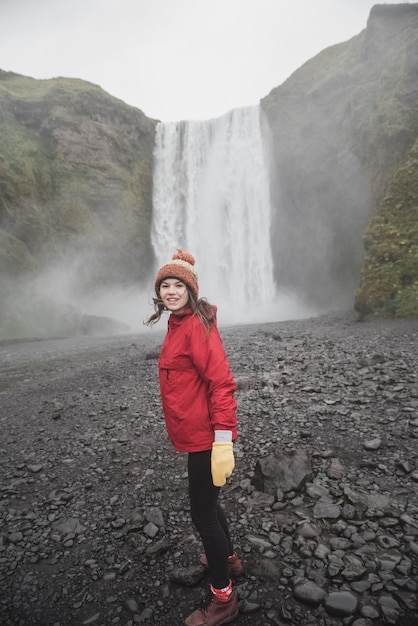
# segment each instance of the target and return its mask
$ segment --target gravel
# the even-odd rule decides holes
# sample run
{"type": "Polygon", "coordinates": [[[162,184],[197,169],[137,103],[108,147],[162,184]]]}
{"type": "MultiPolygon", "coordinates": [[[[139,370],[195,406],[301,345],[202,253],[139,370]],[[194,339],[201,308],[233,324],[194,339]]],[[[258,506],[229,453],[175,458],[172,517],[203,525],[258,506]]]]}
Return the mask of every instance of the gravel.
{"type": "MultiPolygon", "coordinates": [[[[237,385],[239,436],[235,446],[237,467],[222,494],[238,552],[244,563],[244,574],[234,581],[241,609],[236,625],[380,626],[386,624],[413,626],[418,623],[418,320],[356,322],[355,314],[342,312],[304,320],[221,328],[221,332],[237,385]]],[[[164,332],[149,329],[137,335],[8,343],[0,345],[0,623],[5,626],[135,625],[171,626],[180,624],[206,593],[209,579],[197,561],[202,548],[190,520],[187,491],[186,456],[176,453],[167,440],[158,391],[157,358],[164,332]]]]}

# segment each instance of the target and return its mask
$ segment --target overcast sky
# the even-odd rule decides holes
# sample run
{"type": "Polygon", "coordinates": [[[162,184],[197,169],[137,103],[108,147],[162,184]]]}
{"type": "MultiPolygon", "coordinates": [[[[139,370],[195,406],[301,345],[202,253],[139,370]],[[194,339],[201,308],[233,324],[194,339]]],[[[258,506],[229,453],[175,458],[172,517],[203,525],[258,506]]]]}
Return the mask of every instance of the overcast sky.
{"type": "Polygon", "coordinates": [[[371,7],[378,3],[371,0],[0,0],[0,68],[36,78],[75,77],[98,84],[109,93],[142,110],[147,116],[167,121],[206,119],[220,116],[231,109],[257,103],[275,87],[281,84],[302,64],[327,47],[347,40],[360,33],[366,26],[371,7]]]}

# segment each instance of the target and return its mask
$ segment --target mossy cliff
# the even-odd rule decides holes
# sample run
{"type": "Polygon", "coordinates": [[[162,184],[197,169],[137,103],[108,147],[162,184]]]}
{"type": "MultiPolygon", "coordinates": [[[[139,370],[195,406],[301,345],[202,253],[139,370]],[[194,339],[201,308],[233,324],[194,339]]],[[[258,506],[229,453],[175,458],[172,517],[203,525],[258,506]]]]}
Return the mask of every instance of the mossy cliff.
{"type": "Polygon", "coordinates": [[[411,151],[418,137],[418,4],[375,5],[370,14],[366,30],[347,42],[328,48],[302,66],[282,85],[273,90],[261,103],[271,131],[274,167],[272,193],[274,209],[272,243],[277,282],[284,288],[295,288],[325,310],[331,305],[352,306],[362,270],[361,284],[356,300],[356,308],[364,315],[418,315],[418,303],[414,294],[418,271],[413,245],[399,244],[404,253],[392,258],[393,272],[388,272],[388,261],[379,251],[393,247],[394,232],[398,233],[399,241],[409,241],[416,233],[418,206],[413,184],[414,156],[416,150],[411,151]],[[367,258],[364,268],[364,234],[373,215],[373,221],[366,235],[367,258]],[[405,261],[407,268],[399,268],[405,261]],[[386,222],[386,228],[377,226],[386,222]]]}
{"type": "Polygon", "coordinates": [[[5,300],[15,294],[16,308],[20,306],[17,296],[45,271],[60,267],[68,276],[75,275],[77,290],[84,293],[106,286],[139,283],[147,276],[153,261],[150,239],[152,208],[152,155],[156,122],[148,118],[140,111],[107,94],[99,87],[80,80],[59,78],[39,81],[0,70],[0,282],[3,303],[0,307],[1,326],[5,327],[7,315],[10,324],[17,314],[10,305],[5,312],[5,300]]]}
{"type": "Polygon", "coordinates": [[[155,123],[139,111],[108,95],[101,88],[83,81],[59,78],[41,81],[0,71],[0,219],[2,243],[1,268],[11,272],[40,267],[51,260],[63,259],[68,262],[68,253],[80,252],[85,260],[84,276],[86,283],[138,280],[144,277],[150,264],[150,240],[152,173],[152,156],[155,123]]]}
{"type": "Polygon", "coordinates": [[[396,171],[387,188],[386,193],[367,230],[364,238],[366,254],[359,287],[356,293],[355,306],[362,316],[375,315],[393,317],[418,316],[418,141],[414,144],[409,156],[396,171]]]}

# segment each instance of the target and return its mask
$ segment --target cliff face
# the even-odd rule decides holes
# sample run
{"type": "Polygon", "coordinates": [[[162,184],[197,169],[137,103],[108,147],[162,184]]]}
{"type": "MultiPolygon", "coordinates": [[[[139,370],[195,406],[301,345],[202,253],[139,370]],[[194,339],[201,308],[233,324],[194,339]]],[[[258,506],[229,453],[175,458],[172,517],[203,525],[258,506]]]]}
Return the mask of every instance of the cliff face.
{"type": "Polygon", "coordinates": [[[152,156],[155,123],[138,110],[110,96],[98,87],[80,80],[56,79],[41,81],[0,71],[0,237],[1,245],[0,272],[8,275],[34,269],[38,272],[52,263],[68,263],[76,258],[83,277],[81,288],[88,288],[92,285],[137,281],[144,277],[152,262],[150,239],[152,176],[152,156]]]}
{"type": "MultiPolygon", "coordinates": [[[[378,5],[372,8],[366,30],[348,42],[329,48],[305,64],[282,85],[271,92],[261,103],[271,129],[273,158],[272,187],[274,218],[272,237],[277,282],[282,286],[296,288],[320,306],[352,305],[364,260],[363,236],[372,216],[379,212],[388,182],[407,159],[418,136],[418,5],[378,5]]],[[[366,314],[381,314],[381,309],[364,304],[364,294],[356,303],[366,314]]],[[[373,264],[366,264],[361,280],[372,280],[373,264]]],[[[417,219],[418,207],[415,203],[410,209],[411,219],[417,219]]],[[[368,242],[374,236],[375,230],[368,234],[368,242]]]]}
{"type": "MultiPolygon", "coordinates": [[[[64,79],[36,80],[0,71],[0,292],[0,336],[60,335],[91,331],[91,324],[74,305],[77,299],[98,294],[101,289],[141,283],[149,273],[153,260],[150,233],[152,210],[152,155],[156,122],[148,118],[140,111],[112,97],[96,86],[80,80],[64,79]]],[[[98,331],[116,329],[104,319],[95,318],[98,331]]]]}

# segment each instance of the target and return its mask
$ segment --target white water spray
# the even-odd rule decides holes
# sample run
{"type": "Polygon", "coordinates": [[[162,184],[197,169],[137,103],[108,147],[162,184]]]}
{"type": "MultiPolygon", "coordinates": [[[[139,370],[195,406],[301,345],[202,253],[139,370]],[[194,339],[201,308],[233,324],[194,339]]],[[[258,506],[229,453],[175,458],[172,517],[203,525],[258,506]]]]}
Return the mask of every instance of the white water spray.
{"type": "Polygon", "coordinates": [[[167,262],[178,246],[195,254],[201,294],[231,310],[241,310],[258,306],[270,301],[274,295],[273,268],[270,244],[270,210],[268,169],[261,135],[259,106],[234,110],[216,120],[158,124],[154,157],[154,180],[152,241],[159,266],[167,262]]]}
{"type": "Polygon", "coordinates": [[[215,120],[161,123],[157,127],[154,156],[153,211],[152,241],[159,266],[167,263],[178,247],[190,252],[195,256],[199,279],[200,295],[219,305],[221,318],[228,322],[265,321],[282,317],[276,307],[272,315],[272,305],[276,295],[270,239],[271,208],[270,203],[268,160],[262,136],[261,107],[254,106],[234,110],[215,120]]]}

